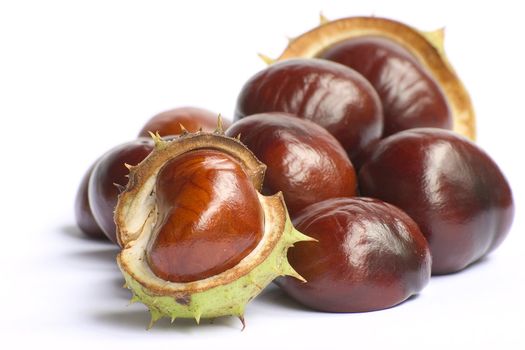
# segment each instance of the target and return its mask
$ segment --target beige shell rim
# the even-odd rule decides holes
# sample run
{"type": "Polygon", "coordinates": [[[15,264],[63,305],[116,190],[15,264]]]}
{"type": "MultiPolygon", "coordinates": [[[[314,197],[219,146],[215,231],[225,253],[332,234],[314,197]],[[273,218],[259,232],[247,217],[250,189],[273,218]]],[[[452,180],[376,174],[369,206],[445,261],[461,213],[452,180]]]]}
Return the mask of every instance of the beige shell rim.
{"type": "Polygon", "coordinates": [[[262,55],[263,60],[268,63],[272,63],[292,58],[312,58],[317,56],[327,48],[341,41],[351,38],[370,35],[385,37],[408,49],[436,80],[445,94],[453,114],[453,130],[462,135],[472,140],[476,139],[475,114],[474,109],[468,92],[445,55],[444,46],[444,28],[428,32],[420,31],[402,23],[390,19],[375,17],[352,17],[329,21],[321,14],[321,25],[297,37],[290,40],[289,44],[281,55],[274,60],[262,55]]]}

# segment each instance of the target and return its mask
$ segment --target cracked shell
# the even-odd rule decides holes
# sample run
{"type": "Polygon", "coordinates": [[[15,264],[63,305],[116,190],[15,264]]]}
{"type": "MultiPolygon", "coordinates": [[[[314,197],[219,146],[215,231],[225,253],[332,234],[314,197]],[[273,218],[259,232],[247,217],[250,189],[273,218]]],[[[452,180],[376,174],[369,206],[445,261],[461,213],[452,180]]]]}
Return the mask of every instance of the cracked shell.
{"type": "Polygon", "coordinates": [[[278,276],[288,275],[304,280],[287,262],[287,249],[299,241],[312,240],[295,229],[290,221],[281,193],[271,196],[263,196],[259,192],[263,182],[265,168],[246,147],[236,139],[224,136],[220,121],[215,133],[198,132],[194,133],[186,133],[170,141],[162,140],[158,135],[154,135],[155,149],[145,160],[135,167],[131,167],[127,187],[121,194],[115,212],[115,219],[119,244],[124,248],[116,259],[126,281],[125,286],[133,292],[132,302],[139,301],[149,308],[151,315],[150,328],[159,318],[194,318],[198,323],[201,318],[212,318],[231,315],[236,316],[244,323],[244,312],[246,304],[260,293],[262,289],[278,276]],[[157,228],[162,225],[157,190],[158,177],[165,165],[171,161],[190,156],[192,151],[204,150],[222,153],[238,162],[252,185],[262,212],[262,234],[255,247],[244,256],[235,265],[217,273],[183,282],[164,279],[154,272],[148,255],[158,232],[157,228]]]}

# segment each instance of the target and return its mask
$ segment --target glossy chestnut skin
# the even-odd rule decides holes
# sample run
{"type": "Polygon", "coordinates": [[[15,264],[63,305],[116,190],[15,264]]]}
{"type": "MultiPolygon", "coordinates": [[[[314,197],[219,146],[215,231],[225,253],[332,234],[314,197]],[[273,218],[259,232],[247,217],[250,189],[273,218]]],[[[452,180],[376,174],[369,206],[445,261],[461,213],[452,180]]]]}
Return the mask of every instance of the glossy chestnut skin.
{"type": "Polygon", "coordinates": [[[264,214],[258,199],[257,191],[239,161],[223,152],[205,149],[188,152],[168,162],[159,172],[156,183],[156,193],[158,213],[158,223],[154,229],[154,239],[150,240],[147,250],[148,263],[154,273],[163,279],[175,282],[189,282],[209,278],[235,266],[254,249],[262,237],[264,229],[264,214]]]}
{"type": "Polygon", "coordinates": [[[317,203],[306,208],[293,220],[295,227],[300,231],[318,240],[318,242],[302,242],[289,249],[288,257],[291,264],[298,273],[306,279],[306,283],[287,277],[280,279],[278,284],[286,293],[299,302],[316,310],[332,312],[362,312],[383,309],[400,303],[421,290],[430,280],[431,258],[427,242],[414,221],[400,209],[376,199],[357,197],[355,198],[336,198],[317,203]]]}
{"type": "Polygon", "coordinates": [[[125,187],[128,182],[128,177],[129,171],[125,164],[133,166],[141,162],[153,149],[154,145],[152,139],[142,138],[137,139],[115,147],[103,155],[97,162],[89,179],[88,190],[89,205],[96,221],[106,236],[113,242],[117,244],[116,233],[116,227],[114,222],[113,215],[120,191],[117,185],[125,187]]]}
{"type": "Polygon", "coordinates": [[[253,76],[243,87],[237,101],[234,121],[249,115],[266,112],[286,112],[294,114],[301,118],[310,120],[324,127],[341,143],[351,159],[359,154],[359,152],[381,136],[383,127],[383,117],[381,103],[376,92],[367,80],[354,70],[333,62],[317,59],[292,59],[274,64],[253,76]]]}
{"type": "Polygon", "coordinates": [[[88,197],[88,188],[89,180],[95,164],[93,164],[87,171],[83,177],[77,191],[74,206],[76,224],[85,235],[91,238],[98,239],[106,239],[106,236],[96,221],[90,207],[88,197]]]}
{"type": "Polygon", "coordinates": [[[509,231],[513,218],[514,208],[511,190],[503,174],[491,158],[475,144],[450,131],[428,128],[405,130],[381,141],[372,153],[370,158],[362,167],[359,173],[359,184],[363,195],[378,198],[395,205],[402,209],[416,221],[429,242],[433,258],[432,274],[445,274],[459,271],[496,248],[503,240],[509,231]]]}
{"type": "Polygon", "coordinates": [[[363,36],[343,41],[327,49],[319,57],[343,64],[356,70],[369,80],[378,93],[383,106],[384,116],[384,137],[406,129],[421,127],[432,127],[448,129],[452,128],[452,117],[445,96],[436,82],[407,50],[398,44],[386,38],[371,36],[363,36]]]}
{"type": "MultiPolygon", "coordinates": [[[[181,125],[189,132],[197,132],[201,127],[203,131],[213,131],[217,126],[217,119],[219,114],[201,108],[191,107],[179,107],[158,114],[151,118],[143,127],[137,136],[149,137],[149,132],[155,133],[158,132],[160,136],[177,135],[182,133],[181,125]]],[[[223,119],[223,127],[226,128],[230,125],[230,121],[223,119]]]]}
{"type": "Polygon", "coordinates": [[[320,126],[307,120],[299,119],[291,114],[279,112],[255,114],[234,123],[226,132],[226,136],[235,137],[240,134],[240,141],[248,147],[260,161],[267,165],[263,187],[263,194],[270,195],[282,191],[291,218],[300,210],[309,205],[329,198],[340,197],[348,197],[357,195],[357,177],[354,169],[345,151],[339,143],[330,133],[320,126]]]}

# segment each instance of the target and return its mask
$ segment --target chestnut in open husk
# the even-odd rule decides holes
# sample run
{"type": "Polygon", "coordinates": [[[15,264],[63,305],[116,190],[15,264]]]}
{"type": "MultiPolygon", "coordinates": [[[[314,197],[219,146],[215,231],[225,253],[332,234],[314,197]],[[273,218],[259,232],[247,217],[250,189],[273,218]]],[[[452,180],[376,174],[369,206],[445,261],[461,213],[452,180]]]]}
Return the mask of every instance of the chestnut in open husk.
{"type": "Polygon", "coordinates": [[[186,133],[168,142],[155,136],[155,150],[136,167],[130,167],[129,182],[119,198],[115,213],[119,244],[124,247],[118,256],[117,261],[126,281],[126,286],[134,293],[132,301],[140,301],[148,307],[151,313],[151,325],[161,317],[197,319],[233,315],[243,319],[245,305],[278,275],[289,275],[302,279],[290,266],[286,257],[286,250],[296,242],[310,239],[294,229],[288,216],[282,195],[264,196],[258,192],[262,186],[265,166],[257,160],[249,150],[236,139],[224,136],[220,125],[215,133],[186,133]]]}
{"type": "Polygon", "coordinates": [[[316,310],[332,312],[360,312],[384,309],[398,304],[422,290],[430,279],[431,257],[427,242],[414,221],[400,209],[379,200],[361,197],[357,198],[334,198],[314,204],[302,210],[293,221],[295,226],[319,242],[301,242],[289,250],[288,255],[290,263],[308,282],[300,283],[286,277],[278,279],[278,284],[291,297],[301,303],[316,310]]]}
{"type": "Polygon", "coordinates": [[[361,193],[366,196],[375,197],[397,206],[410,215],[418,224],[429,243],[433,258],[432,274],[444,274],[458,271],[478,260],[499,246],[508,233],[513,219],[514,207],[511,190],[507,181],[498,166],[487,154],[472,142],[453,132],[439,129],[423,128],[407,130],[383,139],[373,150],[359,172],[359,182],[361,193]]]}
{"type": "Polygon", "coordinates": [[[326,58],[347,64],[367,77],[378,90],[385,108],[385,131],[386,135],[408,127],[429,127],[436,126],[448,128],[449,124],[448,109],[451,113],[453,130],[471,139],[475,139],[475,115],[470,96],[446,56],[444,48],[444,29],[426,32],[418,30],[398,21],[377,17],[351,17],[329,21],[322,16],[320,25],[292,39],[281,55],[275,61],[262,55],[267,63],[272,64],[295,58],[326,58]],[[444,97],[446,105],[442,102],[444,97]]]}
{"type": "Polygon", "coordinates": [[[307,120],[299,119],[291,114],[279,112],[271,112],[252,115],[237,121],[226,131],[227,135],[232,137],[239,136],[239,140],[249,148],[260,161],[264,163],[267,167],[262,194],[272,194],[282,191],[287,207],[292,218],[298,211],[311,204],[330,198],[355,196],[357,192],[357,183],[355,171],[345,151],[336,139],[326,130],[320,126],[307,120]]]}

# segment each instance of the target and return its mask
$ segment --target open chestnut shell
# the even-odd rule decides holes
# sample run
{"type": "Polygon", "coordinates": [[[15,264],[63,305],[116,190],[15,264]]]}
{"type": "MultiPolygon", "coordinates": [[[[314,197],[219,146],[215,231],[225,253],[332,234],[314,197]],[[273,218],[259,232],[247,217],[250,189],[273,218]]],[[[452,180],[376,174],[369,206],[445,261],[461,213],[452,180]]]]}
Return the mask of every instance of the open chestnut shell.
{"type": "Polygon", "coordinates": [[[251,150],[260,161],[264,163],[267,167],[262,193],[268,195],[282,191],[287,207],[292,218],[298,211],[311,204],[330,198],[355,196],[357,192],[357,183],[355,171],[345,151],[336,139],[326,130],[320,126],[307,120],[299,119],[291,114],[279,112],[271,112],[252,115],[237,121],[226,131],[226,135],[236,137],[251,150]]]}
{"type": "MultiPolygon", "coordinates": [[[[200,130],[207,131],[211,131],[215,130],[217,123],[217,118],[218,114],[202,108],[194,107],[180,107],[165,111],[154,116],[149,120],[146,123],[138,134],[139,137],[149,137],[150,132],[154,134],[157,133],[161,136],[178,135],[184,132],[196,132],[200,130]]],[[[224,119],[222,122],[225,128],[229,127],[230,122],[224,119]]]]}
{"type": "Polygon", "coordinates": [[[197,319],[233,315],[243,319],[245,305],[278,275],[289,275],[301,278],[288,263],[286,256],[287,249],[296,242],[310,239],[293,228],[281,195],[265,196],[258,193],[263,181],[265,167],[240,141],[223,135],[220,119],[215,133],[186,133],[169,141],[154,136],[155,148],[152,153],[135,167],[130,167],[129,180],[124,191],[120,194],[114,217],[117,226],[118,240],[123,249],[117,257],[117,261],[126,281],[126,287],[133,291],[133,300],[143,302],[151,311],[151,325],[161,317],[197,319]]]}
{"type": "Polygon", "coordinates": [[[429,128],[407,130],[381,140],[359,171],[359,181],[361,193],[366,196],[378,198],[401,208],[416,221],[429,243],[433,258],[432,274],[444,274],[459,271],[492,251],[503,241],[509,230],[513,219],[514,207],[511,190],[507,181],[499,168],[489,156],[472,142],[451,131],[429,128]]]}
{"type": "Polygon", "coordinates": [[[249,115],[266,112],[286,112],[314,122],[322,126],[330,132],[342,145],[351,159],[357,156],[361,151],[380,138],[383,128],[383,114],[380,100],[375,90],[365,78],[355,71],[340,64],[320,59],[293,59],[277,63],[256,74],[246,82],[238,96],[234,120],[239,120],[249,115]]]}
{"type": "Polygon", "coordinates": [[[427,242],[414,221],[400,209],[379,200],[361,197],[328,199],[305,208],[294,219],[295,226],[319,242],[301,242],[289,250],[288,255],[290,263],[308,282],[300,283],[286,277],[279,279],[278,284],[289,296],[301,303],[316,310],[332,312],[360,312],[384,309],[400,303],[421,290],[430,280],[431,258],[427,242]]]}
{"type": "MultiPolygon", "coordinates": [[[[320,25],[292,39],[281,55],[275,60],[262,56],[268,63],[285,61],[294,58],[313,58],[326,57],[332,48],[340,52],[332,58],[343,61],[349,58],[349,62],[355,60],[348,57],[343,59],[345,45],[354,45],[351,43],[366,42],[371,38],[382,42],[389,41],[392,45],[380,45],[380,50],[368,57],[366,52],[361,52],[367,45],[362,46],[356,51],[361,61],[355,68],[366,76],[371,71],[373,80],[386,82],[388,77],[373,78],[373,74],[380,72],[392,72],[392,69],[384,70],[371,65],[381,64],[381,57],[385,58],[383,49],[395,47],[391,63],[395,63],[395,55],[402,59],[396,63],[406,66],[411,66],[408,72],[423,76],[425,71],[437,84],[444,95],[452,116],[453,124],[453,130],[471,139],[475,139],[475,114],[469,94],[448,60],[444,48],[444,29],[427,32],[421,31],[400,22],[389,19],[377,17],[352,17],[329,21],[322,16],[320,25]],[[412,65],[410,57],[414,57],[414,62],[424,70],[419,73],[417,66],[412,65]],[[409,56],[399,57],[399,49],[409,54],[409,56]]],[[[403,124],[396,127],[387,126],[385,133],[389,134],[403,124]]],[[[420,91],[413,96],[426,96],[420,89],[416,89],[420,91]]],[[[432,86],[432,82],[425,78],[425,85],[432,86]]],[[[442,118],[443,126],[447,126],[446,120],[442,118]]],[[[435,121],[431,121],[432,125],[426,126],[435,126],[435,121]]],[[[410,107],[406,106],[406,110],[410,111],[410,107]]]]}

